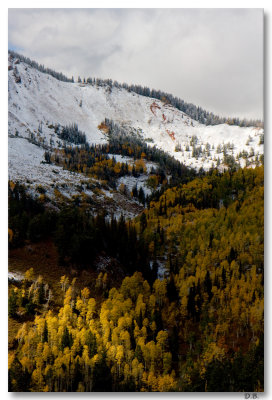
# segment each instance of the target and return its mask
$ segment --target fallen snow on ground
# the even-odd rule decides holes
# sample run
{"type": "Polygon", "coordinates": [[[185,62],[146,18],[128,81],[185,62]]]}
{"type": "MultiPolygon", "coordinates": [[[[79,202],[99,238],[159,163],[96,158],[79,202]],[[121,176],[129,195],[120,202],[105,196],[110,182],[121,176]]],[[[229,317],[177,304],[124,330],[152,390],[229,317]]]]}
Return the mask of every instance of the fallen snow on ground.
{"type": "Polygon", "coordinates": [[[9,280],[20,281],[24,279],[24,275],[20,273],[16,272],[10,272],[9,270],[8,274],[8,278],[9,280]]]}
{"type": "Polygon", "coordinates": [[[82,174],[72,172],[55,165],[44,163],[44,149],[33,144],[23,138],[9,138],[9,180],[18,181],[26,184],[28,191],[36,197],[38,193],[37,189],[41,185],[46,191],[46,196],[52,199],[55,199],[55,189],[65,196],[69,199],[73,196],[79,196],[82,191],[87,195],[93,198],[95,203],[94,207],[95,213],[101,211],[102,207],[107,210],[110,214],[122,216],[123,215],[127,218],[133,218],[142,210],[142,206],[137,202],[132,199],[128,199],[123,195],[107,189],[100,189],[100,195],[95,194],[92,190],[86,188],[86,184],[91,184],[100,187],[100,182],[89,178],[82,174]]]}
{"type": "MultiPolygon", "coordinates": [[[[131,93],[124,89],[91,86],[87,84],[69,83],[59,81],[47,74],[42,73],[21,62],[15,66],[22,83],[16,83],[14,75],[14,60],[9,63],[13,69],[9,70],[8,90],[9,108],[8,130],[9,134],[9,178],[26,184],[31,193],[37,195],[37,189],[40,184],[46,189],[46,195],[53,199],[56,189],[69,198],[80,194],[82,190],[91,197],[96,197],[102,206],[104,201],[110,212],[117,216],[123,214],[128,218],[135,216],[142,210],[140,204],[121,194],[108,189],[101,190],[100,195],[94,195],[93,191],[85,187],[90,180],[82,174],[72,172],[55,165],[45,163],[44,154],[45,150],[63,147],[64,143],[56,135],[53,125],[59,124],[63,126],[76,123],[81,131],[85,132],[89,144],[107,143],[107,136],[98,127],[105,118],[110,119],[131,131],[137,132],[150,146],[155,146],[167,152],[186,165],[198,169],[202,167],[206,170],[223,160],[223,146],[228,144],[227,153],[235,157],[244,150],[251,154],[248,159],[254,167],[254,157],[263,153],[263,145],[259,145],[263,129],[256,128],[243,128],[225,124],[213,126],[205,126],[193,120],[184,113],[161,101],[131,93]],[[196,141],[195,146],[202,149],[202,153],[198,158],[193,156],[192,140],[196,141]],[[221,146],[220,152],[217,146],[221,146]]],[[[124,183],[129,194],[135,186],[144,190],[145,195],[151,195],[151,190],[146,186],[148,175],[157,165],[151,162],[146,162],[147,174],[143,174],[137,178],[130,176],[121,177],[117,183],[118,188],[124,183]]],[[[118,162],[126,162],[133,166],[134,158],[110,154],[118,162]]],[[[238,160],[243,167],[246,162],[245,157],[238,160]]]]}
{"type": "Polygon", "coordinates": [[[151,189],[146,185],[148,179],[147,175],[142,174],[138,177],[130,176],[125,176],[118,179],[117,184],[118,188],[120,188],[121,184],[125,185],[126,189],[128,193],[131,193],[134,187],[135,187],[136,185],[138,192],[141,187],[143,189],[145,196],[150,196],[152,193],[151,189]]]}
{"type": "Polygon", "coordinates": [[[59,81],[49,75],[40,72],[21,62],[17,67],[22,83],[16,83],[13,74],[13,70],[9,71],[9,132],[14,135],[16,130],[23,136],[29,136],[28,129],[32,132],[37,129],[42,121],[42,135],[49,143],[51,139],[55,141],[53,129],[48,129],[47,123],[66,125],[77,122],[80,130],[85,131],[89,143],[105,143],[107,138],[97,127],[106,118],[111,119],[120,124],[136,129],[150,144],[162,149],[187,165],[197,168],[203,167],[207,169],[216,163],[217,158],[223,159],[223,153],[217,154],[216,149],[219,144],[233,143],[234,147],[230,154],[237,155],[243,150],[250,152],[251,146],[256,154],[263,154],[263,145],[259,145],[262,129],[231,126],[226,124],[211,126],[202,125],[167,103],[130,92],[124,89],[91,86],[87,84],[69,83],[59,81]],[[210,156],[206,155],[197,159],[192,156],[192,145],[188,152],[185,145],[189,145],[193,136],[197,136],[198,140],[197,146],[205,147],[207,143],[211,146],[210,156]],[[177,146],[181,146],[181,151],[174,151],[177,146]]]}
{"type": "Polygon", "coordinates": [[[47,196],[53,196],[54,189],[57,189],[65,195],[71,196],[79,193],[76,187],[82,183],[89,181],[83,175],[71,172],[55,165],[44,163],[44,149],[27,141],[25,138],[9,138],[9,153],[8,157],[9,161],[9,179],[16,181],[20,181],[28,183],[33,190],[38,186],[41,185],[47,189],[47,196]]]}

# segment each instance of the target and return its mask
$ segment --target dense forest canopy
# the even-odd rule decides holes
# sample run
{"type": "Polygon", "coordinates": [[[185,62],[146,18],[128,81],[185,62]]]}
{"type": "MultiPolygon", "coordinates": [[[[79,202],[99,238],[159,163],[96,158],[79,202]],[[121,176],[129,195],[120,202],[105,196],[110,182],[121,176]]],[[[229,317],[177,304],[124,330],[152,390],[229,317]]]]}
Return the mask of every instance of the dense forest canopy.
{"type": "Polygon", "coordinates": [[[45,237],[52,237],[58,250],[60,264],[75,268],[96,269],[95,255],[101,253],[112,258],[113,268],[124,276],[119,283],[111,284],[108,273],[97,271],[93,287],[78,290],[75,281],[63,275],[59,284],[62,294],[62,302],[55,312],[46,280],[28,271],[23,281],[9,288],[9,318],[17,319],[22,313],[33,322],[23,324],[16,337],[10,359],[9,378],[10,390],[19,391],[260,391],[264,389],[263,366],[263,291],[264,279],[263,256],[264,237],[263,192],[263,167],[220,173],[216,170],[167,189],[134,220],[107,220],[103,216],[91,217],[83,203],[71,206],[64,204],[58,212],[46,208],[41,199],[32,199],[18,183],[9,182],[9,236],[11,248],[20,245],[27,240],[40,240],[45,237]],[[164,277],[159,279],[158,271],[164,268],[164,277]]]}

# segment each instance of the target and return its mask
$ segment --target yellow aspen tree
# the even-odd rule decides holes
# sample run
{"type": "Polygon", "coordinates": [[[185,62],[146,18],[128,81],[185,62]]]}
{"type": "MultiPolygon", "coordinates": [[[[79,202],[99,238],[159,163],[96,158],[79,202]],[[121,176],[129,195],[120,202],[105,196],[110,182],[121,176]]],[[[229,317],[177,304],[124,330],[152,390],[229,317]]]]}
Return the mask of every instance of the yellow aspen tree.
{"type": "Polygon", "coordinates": [[[112,334],[111,339],[113,344],[116,346],[119,344],[119,328],[117,327],[112,330],[112,334]]]}
{"type": "Polygon", "coordinates": [[[156,345],[154,341],[151,341],[147,343],[145,347],[146,353],[146,357],[148,354],[148,358],[150,362],[150,369],[151,371],[155,371],[155,367],[156,361],[158,358],[158,353],[156,345]]]}
{"type": "Polygon", "coordinates": [[[78,316],[76,326],[78,331],[81,331],[82,330],[84,326],[84,322],[82,317],[80,316],[78,316]]]}
{"type": "Polygon", "coordinates": [[[153,391],[154,392],[158,390],[158,385],[156,377],[153,371],[150,371],[148,375],[147,382],[147,386],[148,384],[149,391],[153,391]]]}
{"type": "Polygon", "coordinates": [[[74,334],[73,337],[73,343],[71,349],[71,356],[72,358],[76,356],[77,352],[78,354],[81,348],[80,333],[78,329],[76,329],[74,334]]]}
{"type": "Polygon", "coordinates": [[[143,301],[143,294],[140,293],[138,296],[136,303],[135,312],[137,317],[141,316],[140,315],[141,313],[142,317],[144,317],[146,308],[146,304],[143,301]]]}
{"type": "Polygon", "coordinates": [[[81,299],[82,299],[84,304],[86,303],[90,296],[90,291],[89,289],[85,287],[85,288],[81,290],[81,299]]]}
{"type": "Polygon", "coordinates": [[[222,361],[225,355],[225,353],[224,349],[218,346],[215,342],[211,342],[207,347],[203,354],[201,358],[200,365],[200,370],[201,376],[205,376],[204,375],[206,371],[206,368],[211,361],[213,360],[217,360],[222,361]]]}
{"type": "Polygon", "coordinates": [[[115,355],[118,367],[118,376],[120,376],[121,368],[121,364],[124,358],[124,349],[122,345],[118,345],[116,349],[116,355],[115,355]]]}
{"type": "Polygon", "coordinates": [[[136,321],[134,319],[134,325],[135,327],[133,333],[135,341],[137,342],[137,339],[140,337],[141,333],[138,325],[136,321]]]}
{"type": "Polygon", "coordinates": [[[42,337],[44,329],[45,320],[41,317],[36,315],[35,318],[34,322],[34,326],[36,329],[37,335],[39,336],[40,340],[41,341],[42,341],[42,337]]]}
{"type": "Polygon", "coordinates": [[[65,292],[67,288],[67,287],[69,284],[69,278],[64,275],[62,277],[61,275],[60,283],[62,291],[65,292]]]}
{"type": "Polygon", "coordinates": [[[19,344],[23,341],[27,333],[27,325],[28,324],[24,323],[23,324],[20,329],[19,329],[17,333],[16,338],[18,340],[19,344]]]}
{"type": "Polygon", "coordinates": [[[88,301],[87,307],[86,322],[88,322],[92,319],[93,319],[94,316],[96,311],[96,302],[94,298],[90,298],[88,301]]]}
{"type": "Polygon", "coordinates": [[[58,321],[57,317],[53,316],[52,311],[49,310],[46,320],[48,329],[48,341],[51,347],[57,343],[57,337],[58,325],[58,321]]]}
{"type": "Polygon", "coordinates": [[[64,324],[70,323],[72,322],[72,318],[73,314],[70,305],[66,304],[65,304],[62,310],[62,317],[60,319],[60,323],[66,323],[64,324]]]}
{"type": "Polygon", "coordinates": [[[145,326],[144,325],[140,331],[140,334],[144,341],[146,340],[147,336],[147,330],[145,326]]]}
{"type": "Polygon", "coordinates": [[[113,362],[115,362],[115,359],[117,348],[116,346],[109,344],[109,346],[107,352],[107,357],[113,362]]]}
{"type": "Polygon", "coordinates": [[[128,331],[121,331],[120,333],[120,337],[121,345],[122,343],[126,351],[126,353],[130,350],[131,344],[130,339],[130,335],[128,331]]]}
{"type": "Polygon", "coordinates": [[[128,364],[126,363],[125,363],[123,371],[124,376],[124,380],[127,381],[129,379],[130,373],[130,368],[128,364]]]}
{"type": "Polygon", "coordinates": [[[158,387],[158,391],[163,392],[175,391],[176,383],[172,375],[166,374],[168,375],[160,376],[158,378],[158,384],[157,382],[158,387]]]}
{"type": "Polygon", "coordinates": [[[84,377],[85,385],[89,384],[88,383],[89,377],[89,367],[91,364],[89,356],[89,350],[87,345],[84,345],[83,348],[82,359],[84,363],[84,377]]]}
{"type": "Polygon", "coordinates": [[[148,373],[145,371],[144,370],[142,377],[142,381],[143,385],[140,390],[143,392],[145,391],[149,391],[145,388],[148,387],[148,373]]]}
{"type": "Polygon", "coordinates": [[[151,294],[149,298],[148,307],[149,313],[152,315],[155,308],[156,302],[156,298],[154,294],[151,294]]]}
{"type": "Polygon", "coordinates": [[[24,277],[26,281],[31,282],[34,278],[34,272],[33,268],[29,268],[31,269],[28,269],[25,273],[24,277]]]}
{"type": "Polygon", "coordinates": [[[24,373],[27,370],[30,374],[32,367],[32,363],[27,356],[22,356],[24,357],[20,358],[20,362],[23,368],[24,373]]]}
{"type": "Polygon", "coordinates": [[[110,333],[110,324],[108,320],[109,310],[106,310],[102,308],[100,314],[100,321],[102,329],[102,331],[103,343],[106,345],[108,341],[110,333]]]}
{"type": "Polygon", "coordinates": [[[36,368],[33,372],[31,378],[31,391],[36,392],[42,392],[45,386],[45,384],[42,372],[40,368],[36,368]]]}
{"type": "Polygon", "coordinates": [[[72,295],[72,288],[71,286],[66,290],[63,303],[64,307],[66,305],[71,305],[72,295]]]}
{"type": "Polygon", "coordinates": [[[37,344],[35,357],[36,359],[36,365],[40,365],[42,362],[43,347],[43,343],[40,342],[37,344]]]}
{"type": "Polygon", "coordinates": [[[138,368],[139,364],[139,362],[137,358],[135,358],[132,360],[131,367],[131,373],[135,382],[136,386],[138,384],[139,374],[138,368]]]}
{"type": "Polygon", "coordinates": [[[117,326],[120,331],[123,330],[127,329],[126,328],[126,318],[124,316],[120,316],[122,317],[118,318],[117,326]]]}
{"type": "Polygon", "coordinates": [[[150,289],[151,291],[149,283],[145,280],[143,283],[143,290],[144,298],[147,299],[150,295],[150,289]]]}
{"type": "Polygon", "coordinates": [[[161,357],[163,356],[163,352],[164,352],[168,344],[168,333],[166,331],[162,331],[162,330],[158,332],[156,339],[159,350],[160,348],[161,357]]]}
{"type": "Polygon", "coordinates": [[[155,296],[157,301],[160,307],[163,303],[163,301],[166,295],[167,290],[166,285],[167,283],[165,279],[163,280],[158,280],[158,279],[154,282],[153,287],[155,296]]]}
{"type": "Polygon", "coordinates": [[[143,323],[143,327],[148,328],[149,326],[149,322],[148,318],[144,318],[143,323]]]}

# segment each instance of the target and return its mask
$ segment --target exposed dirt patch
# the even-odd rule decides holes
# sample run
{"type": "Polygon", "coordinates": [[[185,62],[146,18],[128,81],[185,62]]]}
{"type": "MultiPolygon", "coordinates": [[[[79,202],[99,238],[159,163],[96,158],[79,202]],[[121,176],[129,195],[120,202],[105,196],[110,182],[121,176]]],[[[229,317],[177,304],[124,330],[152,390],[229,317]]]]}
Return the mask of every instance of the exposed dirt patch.
{"type": "Polygon", "coordinates": [[[51,240],[41,242],[28,244],[20,248],[9,250],[9,271],[14,272],[19,272],[24,274],[29,268],[33,268],[35,276],[42,275],[44,279],[52,289],[54,294],[57,294],[57,298],[54,301],[61,304],[62,300],[62,294],[60,284],[59,284],[61,276],[65,275],[72,279],[75,277],[77,278],[77,287],[81,289],[91,282],[95,282],[98,273],[94,270],[83,271],[79,272],[71,267],[66,267],[58,265],[58,256],[57,249],[51,240]]]}
{"type": "Polygon", "coordinates": [[[161,109],[161,107],[155,102],[154,102],[150,105],[150,109],[152,113],[156,116],[156,109],[161,109]]]}
{"type": "Polygon", "coordinates": [[[173,132],[168,131],[170,130],[166,130],[166,131],[171,139],[174,141],[176,140],[175,135],[175,133],[173,132]]]}
{"type": "MultiPolygon", "coordinates": [[[[93,268],[79,271],[71,266],[66,267],[58,265],[58,254],[56,248],[52,240],[35,243],[29,243],[20,248],[9,250],[9,271],[22,276],[28,269],[33,268],[35,277],[42,276],[44,280],[49,286],[53,293],[52,305],[50,307],[56,314],[63,303],[63,293],[61,287],[60,280],[61,276],[66,275],[71,283],[74,277],[76,279],[75,288],[78,293],[85,287],[90,288],[90,295],[96,299],[98,306],[105,297],[111,287],[119,287],[125,275],[124,270],[117,260],[104,254],[99,255],[94,262],[93,268]],[[104,282],[102,286],[98,287],[96,285],[98,273],[107,274],[107,278],[104,282]]],[[[16,336],[18,331],[24,322],[31,324],[33,322],[31,317],[25,320],[19,316],[16,318],[9,318],[8,327],[8,346],[10,354],[15,350],[17,345],[16,336]]]]}

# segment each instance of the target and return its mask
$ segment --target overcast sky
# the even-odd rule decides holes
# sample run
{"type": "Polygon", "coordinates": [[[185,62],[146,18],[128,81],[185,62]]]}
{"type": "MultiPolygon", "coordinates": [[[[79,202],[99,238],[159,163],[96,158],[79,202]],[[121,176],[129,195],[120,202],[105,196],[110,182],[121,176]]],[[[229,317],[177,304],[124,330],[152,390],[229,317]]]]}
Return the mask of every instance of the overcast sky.
{"type": "Polygon", "coordinates": [[[94,77],[109,78],[123,82],[139,84],[168,92],[220,115],[263,119],[263,14],[261,9],[9,9],[9,47],[34,60],[69,76],[94,77]]]}

